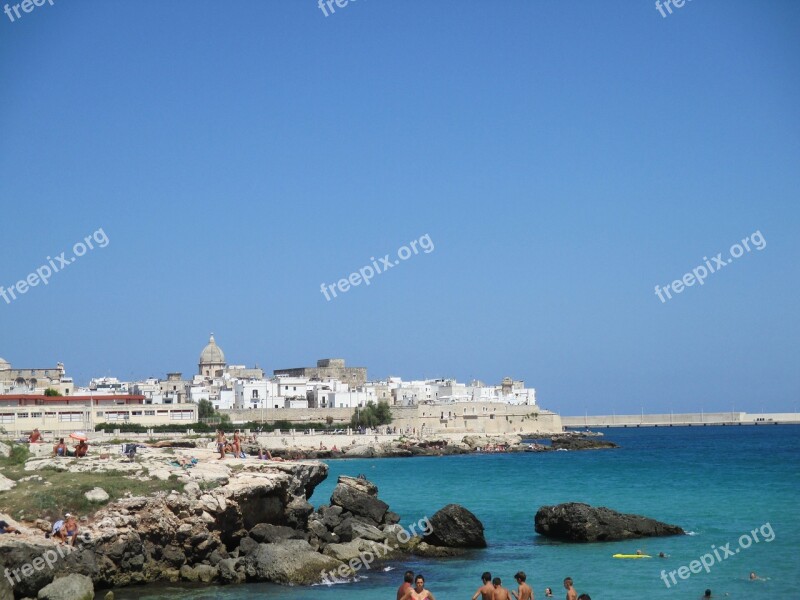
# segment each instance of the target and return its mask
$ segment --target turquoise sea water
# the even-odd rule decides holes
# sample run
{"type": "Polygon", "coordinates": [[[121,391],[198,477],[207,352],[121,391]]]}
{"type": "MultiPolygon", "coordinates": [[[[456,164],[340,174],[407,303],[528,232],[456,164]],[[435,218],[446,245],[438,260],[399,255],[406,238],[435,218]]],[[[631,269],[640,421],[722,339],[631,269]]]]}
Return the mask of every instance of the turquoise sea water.
{"type": "Polygon", "coordinates": [[[617,450],[573,452],[474,455],[399,459],[330,461],[330,477],[318,487],[311,501],[316,505],[327,503],[338,475],[363,473],[379,486],[381,498],[410,525],[451,502],[463,504],[483,522],[489,547],[456,559],[412,559],[362,570],[362,581],[331,586],[283,587],[267,584],[250,584],[234,587],[157,587],[115,590],[117,599],[163,600],[176,597],[194,600],[248,600],[265,597],[280,600],[363,600],[392,599],[406,568],[423,573],[437,600],[468,599],[477,588],[484,569],[502,578],[505,585],[514,586],[513,573],[524,569],[538,599],[544,598],[544,587],[552,587],[556,597],[563,598],[562,578],[571,576],[579,593],[589,593],[593,600],[621,600],[697,598],[709,587],[716,598],[800,598],[800,507],[800,426],[766,426],[762,427],[710,427],[603,430],[606,438],[623,446],[617,450]],[[553,543],[534,534],[533,516],[541,505],[578,501],[645,515],[682,526],[693,535],[622,542],[585,544],[553,543]],[[738,549],[740,537],[768,524],[758,542],[722,561],[667,588],[660,576],[661,570],[675,570],[730,542],[730,550],[738,549]],[[612,560],[613,553],[633,553],[640,548],[648,554],[668,553],[668,559],[612,560]],[[756,571],[765,581],[748,581],[749,571],[756,571]]]}

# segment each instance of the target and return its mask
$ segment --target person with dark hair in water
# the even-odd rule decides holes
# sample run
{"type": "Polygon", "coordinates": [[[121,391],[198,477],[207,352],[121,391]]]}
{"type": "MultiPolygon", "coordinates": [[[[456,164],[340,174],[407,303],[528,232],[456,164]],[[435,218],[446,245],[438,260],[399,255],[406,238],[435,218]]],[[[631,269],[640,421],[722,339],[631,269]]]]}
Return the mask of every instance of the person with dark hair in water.
{"type": "Polygon", "coordinates": [[[531,586],[526,583],[526,573],[520,570],[514,577],[518,584],[518,592],[511,592],[517,600],[533,600],[534,595],[531,586]]]}
{"type": "Polygon", "coordinates": [[[563,582],[564,587],[567,591],[566,600],[577,600],[577,593],[573,586],[573,581],[571,577],[566,577],[563,582]]]}
{"type": "Polygon", "coordinates": [[[492,584],[492,577],[490,572],[484,572],[481,577],[483,585],[476,591],[471,600],[476,600],[480,596],[482,600],[492,600],[494,595],[494,587],[492,584]]]}
{"type": "Polygon", "coordinates": [[[578,598],[578,600],[591,600],[590,596],[588,594],[584,593],[585,594],[581,594],[578,598]]]}
{"type": "Polygon", "coordinates": [[[512,600],[508,590],[501,585],[501,580],[499,577],[495,577],[492,582],[494,590],[493,600],[512,600]]]}
{"type": "Polygon", "coordinates": [[[710,589],[706,589],[703,596],[701,597],[704,599],[712,598],[712,593],[710,589]]]}
{"type": "Polygon", "coordinates": [[[434,595],[424,587],[425,579],[422,574],[417,574],[415,580],[415,587],[407,590],[402,600],[435,600],[434,595]]]}
{"type": "Polygon", "coordinates": [[[413,587],[414,577],[413,571],[407,570],[404,575],[403,583],[399,587],[397,591],[396,599],[401,600],[405,595],[407,591],[413,587]]]}

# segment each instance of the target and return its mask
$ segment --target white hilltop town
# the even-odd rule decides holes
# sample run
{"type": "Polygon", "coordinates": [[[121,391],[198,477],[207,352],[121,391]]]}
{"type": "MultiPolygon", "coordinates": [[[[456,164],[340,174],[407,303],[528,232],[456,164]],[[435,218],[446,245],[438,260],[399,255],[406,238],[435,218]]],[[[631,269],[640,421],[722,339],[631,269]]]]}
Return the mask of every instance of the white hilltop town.
{"type": "Polygon", "coordinates": [[[198,403],[205,399],[221,414],[229,416],[233,424],[255,422],[327,423],[334,427],[346,427],[354,411],[371,403],[387,402],[394,415],[390,431],[429,434],[560,432],[562,428],[560,416],[537,406],[535,389],[525,387],[524,382],[507,377],[497,385],[487,385],[479,381],[461,383],[453,379],[404,380],[398,376],[369,382],[366,367],[348,367],[341,358],[319,359],[315,367],[275,369],[270,377],[259,367],[227,363],[224,352],[212,335],[200,354],[197,373],[187,380],[181,372],[168,372],[165,379],[151,378],[140,381],[123,381],[113,377],[93,378],[86,387],[76,386],[61,362],[52,368],[15,368],[0,357],[0,426],[9,434],[22,435],[37,428],[44,433],[56,435],[78,430],[93,431],[99,424],[138,424],[144,427],[186,424],[187,430],[198,421],[198,403]]]}

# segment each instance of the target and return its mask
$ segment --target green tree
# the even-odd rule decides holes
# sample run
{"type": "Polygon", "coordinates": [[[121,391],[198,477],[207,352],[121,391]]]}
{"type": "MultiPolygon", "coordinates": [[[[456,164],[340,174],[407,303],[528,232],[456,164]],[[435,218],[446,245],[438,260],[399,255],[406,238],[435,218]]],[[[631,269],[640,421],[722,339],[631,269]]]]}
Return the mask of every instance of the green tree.
{"type": "Polygon", "coordinates": [[[213,404],[209,400],[201,399],[198,403],[198,418],[202,420],[215,417],[215,410],[213,404]]]}
{"type": "Polygon", "coordinates": [[[51,397],[61,397],[62,395],[60,392],[55,389],[51,388],[47,388],[44,393],[44,396],[51,397]]]}
{"type": "Polygon", "coordinates": [[[369,402],[366,407],[356,409],[351,418],[350,423],[350,428],[367,427],[375,427],[388,424],[392,422],[392,417],[391,410],[387,402],[382,401],[376,406],[373,402],[369,402]]]}

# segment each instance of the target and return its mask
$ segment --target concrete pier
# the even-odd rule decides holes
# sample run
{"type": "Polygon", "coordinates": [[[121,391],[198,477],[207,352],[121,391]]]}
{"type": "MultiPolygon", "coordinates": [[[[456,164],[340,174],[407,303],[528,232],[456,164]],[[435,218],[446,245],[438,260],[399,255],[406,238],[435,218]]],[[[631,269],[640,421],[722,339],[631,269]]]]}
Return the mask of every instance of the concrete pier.
{"type": "Polygon", "coordinates": [[[616,415],[562,416],[561,420],[565,429],[628,427],[659,427],[682,426],[708,426],[712,425],[735,426],[743,425],[762,426],[785,424],[800,424],[800,413],[765,413],[723,412],[709,413],[692,413],[640,414],[616,415]]]}

